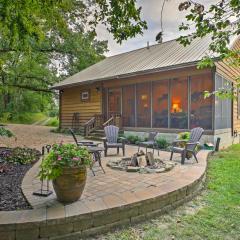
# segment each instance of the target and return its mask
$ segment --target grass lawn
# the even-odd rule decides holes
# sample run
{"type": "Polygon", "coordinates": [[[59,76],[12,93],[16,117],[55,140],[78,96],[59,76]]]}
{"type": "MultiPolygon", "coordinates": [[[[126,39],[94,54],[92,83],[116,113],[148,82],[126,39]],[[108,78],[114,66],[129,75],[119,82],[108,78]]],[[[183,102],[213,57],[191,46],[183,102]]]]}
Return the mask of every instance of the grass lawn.
{"type": "Polygon", "coordinates": [[[51,119],[50,117],[45,125],[47,126],[56,127],[60,126],[59,125],[59,119],[56,117],[51,117],[51,119]]]}
{"type": "Polygon", "coordinates": [[[230,239],[235,240],[240,239],[240,144],[231,147],[224,151],[220,152],[210,159],[208,171],[206,189],[197,198],[181,207],[165,215],[153,220],[109,234],[104,236],[99,236],[99,239],[116,240],[136,240],[140,239],[147,240],[175,240],[197,240],[201,239],[218,240],[226,240],[230,239]]]}
{"type": "Polygon", "coordinates": [[[1,119],[0,117],[0,122],[3,123],[7,124],[7,123],[26,124],[30,124],[41,125],[45,126],[58,127],[59,125],[59,121],[57,117],[48,117],[47,114],[43,113],[22,113],[18,115],[16,119],[10,120],[8,120],[8,115],[10,114],[4,114],[4,115],[1,119]]]}

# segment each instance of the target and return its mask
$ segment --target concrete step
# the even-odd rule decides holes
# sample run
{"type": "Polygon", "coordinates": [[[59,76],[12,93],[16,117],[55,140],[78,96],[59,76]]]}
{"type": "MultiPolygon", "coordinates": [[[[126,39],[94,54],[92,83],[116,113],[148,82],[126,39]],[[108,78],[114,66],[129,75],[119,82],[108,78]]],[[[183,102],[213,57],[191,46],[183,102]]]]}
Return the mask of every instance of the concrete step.
{"type": "Polygon", "coordinates": [[[104,130],[102,129],[97,129],[93,132],[101,133],[104,134],[104,130]]]}

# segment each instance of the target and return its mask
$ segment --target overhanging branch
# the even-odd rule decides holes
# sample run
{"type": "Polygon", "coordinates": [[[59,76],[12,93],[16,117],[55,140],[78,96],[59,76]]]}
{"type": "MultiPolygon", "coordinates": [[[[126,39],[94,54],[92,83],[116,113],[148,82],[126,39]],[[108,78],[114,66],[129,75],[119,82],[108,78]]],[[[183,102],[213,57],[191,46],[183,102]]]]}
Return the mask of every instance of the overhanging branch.
{"type": "Polygon", "coordinates": [[[26,85],[12,84],[1,84],[1,86],[13,87],[17,88],[24,89],[37,92],[42,92],[55,94],[56,93],[52,90],[40,88],[30,86],[26,85]]]}

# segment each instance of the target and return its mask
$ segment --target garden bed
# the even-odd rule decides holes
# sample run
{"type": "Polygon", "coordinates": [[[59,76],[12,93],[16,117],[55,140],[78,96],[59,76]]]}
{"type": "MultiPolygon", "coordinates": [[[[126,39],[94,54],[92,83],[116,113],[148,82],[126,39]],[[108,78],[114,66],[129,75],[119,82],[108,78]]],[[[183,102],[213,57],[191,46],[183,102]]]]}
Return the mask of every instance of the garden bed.
{"type": "Polygon", "coordinates": [[[39,160],[40,156],[40,152],[36,150],[27,148],[15,148],[11,149],[7,148],[0,148],[0,211],[7,211],[23,209],[31,209],[30,205],[25,198],[22,192],[21,187],[22,180],[27,171],[31,168],[34,163],[39,160]]]}

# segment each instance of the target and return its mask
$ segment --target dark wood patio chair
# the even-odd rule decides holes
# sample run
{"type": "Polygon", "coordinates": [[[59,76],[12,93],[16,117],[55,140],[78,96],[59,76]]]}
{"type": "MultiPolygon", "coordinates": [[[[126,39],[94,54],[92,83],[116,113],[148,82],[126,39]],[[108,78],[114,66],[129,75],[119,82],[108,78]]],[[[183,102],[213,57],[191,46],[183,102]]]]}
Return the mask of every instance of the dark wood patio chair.
{"type": "Polygon", "coordinates": [[[118,134],[119,132],[119,128],[113,125],[109,125],[111,126],[107,126],[104,128],[105,136],[107,137],[103,138],[104,148],[104,153],[106,157],[107,155],[107,150],[110,148],[116,148],[117,150],[117,154],[119,154],[119,149],[122,148],[123,154],[124,157],[125,155],[125,138],[119,138],[118,134]],[[121,142],[118,141],[121,140],[121,142]]]}
{"type": "Polygon", "coordinates": [[[158,133],[156,132],[150,132],[148,135],[148,140],[143,142],[140,142],[138,146],[138,152],[140,151],[140,147],[145,147],[146,149],[146,154],[147,152],[147,148],[153,148],[153,152],[154,154],[154,149],[156,146],[156,137],[158,133]]]}
{"type": "Polygon", "coordinates": [[[190,133],[190,137],[189,141],[176,139],[172,144],[171,151],[171,155],[170,159],[171,161],[173,157],[173,153],[177,153],[181,154],[181,164],[184,164],[187,156],[187,153],[189,153],[193,155],[196,161],[197,162],[198,162],[197,155],[196,157],[197,151],[197,146],[200,144],[199,141],[203,135],[204,129],[197,127],[198,128],[193,128],[190,133]],[[185,147],[178,147],[179,144],[185,142],[185,147]]]}
{"type": "Polygon", "coordinates": [[[69,128],[69,130],[71,134],[72,135],[75,142],[77,146],[91,146],[95,147],[93,146],[97,146],[101,143],[97,144],[91,141],[87,141],[83,140],[84,141],[78,141],[78,140],[73,130],[74,129],[69,128]]]}

